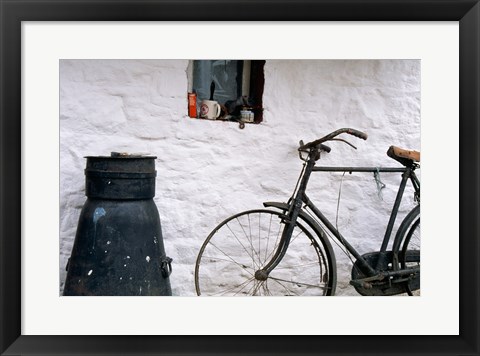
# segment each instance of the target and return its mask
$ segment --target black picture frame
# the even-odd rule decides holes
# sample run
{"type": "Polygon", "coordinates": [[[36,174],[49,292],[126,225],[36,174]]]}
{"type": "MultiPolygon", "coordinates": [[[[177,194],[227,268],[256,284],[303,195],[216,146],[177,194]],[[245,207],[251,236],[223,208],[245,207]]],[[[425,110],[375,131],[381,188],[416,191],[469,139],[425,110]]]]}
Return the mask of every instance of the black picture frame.
{"type": "MultiPolygon", "coordinates": [[[[100,0],[0,0],[1,31],[0,38],[0,75],[1,79],[0,114],[0,268],[1,313],[0,320],[0,353],[7,355],[57,355],[61,354],[90,355],[108,354],[113,355],[262,355],[266,354],[385,355],[416,355],[431,354],[454,355],[479,355],[479,235],[478,231],[479,179],[479,126],[480,6],[477,0],[257,0],[185,0],[181,1],[159,0],[124,0],[120,1],[100,0]],[[459,21],[460,41],[460,145],[459,149],[460,169],[459,211],[460,233],[460,306],[460,336],[201,336],[21,336],[21,191],[22,175],[21,126],[21,21],[169,21],[173,20],[196,21],[200,20],[221,21],[404,21],[459,21]]],[[[386,328],[399,317],[393,310],[368,311],[377,315],[386,328]]],[[[449,138],[445,137],[445,149],[457,149],[449,146],[449,138]]]]}

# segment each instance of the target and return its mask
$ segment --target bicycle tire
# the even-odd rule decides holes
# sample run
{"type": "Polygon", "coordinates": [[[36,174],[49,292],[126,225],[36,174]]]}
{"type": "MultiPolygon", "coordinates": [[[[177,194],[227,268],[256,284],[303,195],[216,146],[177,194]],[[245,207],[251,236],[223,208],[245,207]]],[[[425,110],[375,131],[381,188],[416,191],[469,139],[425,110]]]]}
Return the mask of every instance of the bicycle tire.
{"type": "Polygon", "coordinates": [[[257,209],[239,213],[228,218],[218,225],[209,235],[200,249],[195,266],[195,284],[197,295],[207,296],[248,296],[252,295],[283,296],[332,295],[334,278],[329,278],[329,271],[334,267],[330,265],[330,253],[321,239],[319,244],[312,233],[303,225],[297,221],[287,253],[278,266],[273,270],[265,281],[255,279],[255,272],[263,267],[273,255],[285,225],[283,221],[284,216],[281,212],[265,209],[257,209]]]}
{"type": "MultiPolygon", "coordinates": [[[[416,206],[407,216],[404,220],[399,230],[397,246],[403,246],[397,250],[398,260],[400,269],[419,267],[420,269],[420,247],[421,243],[420,214],[420,206],[416,206]]],[[[405,292],[409,295],[419,295],[420,293],[420,272],[417,272],[408,282],[404,282],[405,292]]]]}

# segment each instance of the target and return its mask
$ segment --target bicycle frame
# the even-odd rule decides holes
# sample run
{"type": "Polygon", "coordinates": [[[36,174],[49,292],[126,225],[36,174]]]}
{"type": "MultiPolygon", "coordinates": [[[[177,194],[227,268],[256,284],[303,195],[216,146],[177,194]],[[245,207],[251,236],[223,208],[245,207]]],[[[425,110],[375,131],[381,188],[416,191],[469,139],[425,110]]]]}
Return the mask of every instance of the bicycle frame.
{"type": "Polygon", "coordinates": [[[377,172],[388,173],[402,173],[402,177],[391,214],[390,215],[386,231],[379,251],[380,255],[377,265],[383,264],[382,255],[385,259],[387,248],[397,216],[400,205],[408,181],[409,179],[414,187],[416,198],[420,198],[420,183],[414,171],[418,167],[415,165],[403,167],[315,167],[315,163],[318,158],[320,153],[318,149],[312,149],[310,152],[300,176],[300,182],[289,203],[285,222],[286,226],[281,236],[279,247],[274,255],[267,265],[261,270],[257,271],[256,277],[265,278],[280,262],[285,254],[289,244],[296,220],[304,204],[309,208],[324,225],[358,262],[360,269],[368,276],[373,276],[377,274],[376,266],[371,266],[360,254],[341,234],[325,216],[306,195],[306,188],[312,172],[368,172],[373,173],[377,172]]]}

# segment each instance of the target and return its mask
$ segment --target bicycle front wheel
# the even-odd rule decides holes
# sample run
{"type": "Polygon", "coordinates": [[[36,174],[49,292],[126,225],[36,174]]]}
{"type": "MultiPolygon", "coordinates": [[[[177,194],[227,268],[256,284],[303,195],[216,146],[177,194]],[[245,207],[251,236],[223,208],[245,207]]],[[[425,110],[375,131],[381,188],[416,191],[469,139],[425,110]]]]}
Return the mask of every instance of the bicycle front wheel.
{"type": "Polygon", "coordinates": [[[329,277],[330,267],[328,251],[321,240],[319,244],[308,229],[297,223],[292,234],[290,244],[285,255],[280,263],[270,274],[266,280],[257,280],[254,273],[264,267],[273,256],[278,246],[285,224],[283,220],[284,216],[279,212],[263,209],[243,212],[226,219],[212,231],[200,249],[195,268],[195,283],[197,295],[206,296],[288,296],[331,295],[333,280],[329,277]]]}

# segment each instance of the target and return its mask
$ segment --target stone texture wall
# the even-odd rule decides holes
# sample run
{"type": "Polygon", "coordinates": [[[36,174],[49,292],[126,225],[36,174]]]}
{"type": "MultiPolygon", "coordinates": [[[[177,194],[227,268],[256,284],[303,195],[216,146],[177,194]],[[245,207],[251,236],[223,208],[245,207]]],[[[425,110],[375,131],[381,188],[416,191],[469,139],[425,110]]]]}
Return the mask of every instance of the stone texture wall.
{"type": "MultiPolygon", "coordinates": [[[[72,247],[80,210],[85,200],[84,177],[85,155],[107,155],[112,151],[147,152],[157,156],[157,184],[155,201],[161,216],[166,254],[174,259],[174,270],[171,279],[173,294],[179,296],[194,296],[194,265],[199,248],[208,234],[220,221],[236,212],[262,206],[263,201],[286,201],[292,192],[302,165],[296,150],[299,140],[311,141],[341,127],[350,127],[368,132],[368,141],[347,138],[359,148],[355,150],[341,143],[331,143],[332,152],[322,157],[318,164],[329,165],[399,166],[384,154],[390,145],[420,150],[420,60],[267,60],[265,65],[264,120],[260,125],[248,125],[241,131],[235,123],[191,119],[187,117],[188,60],[61,60],[60,65],[60,158],[61,162],[60,213],[60,292],[66,276],[65,266],[72,247]]],[[[314,173],[309,186],[309,196],[335,222],[341,179],[342,184],[338,223],[339,229],[361,253],[377,250],[381,242],[400,179],[399,175],[382,174],[380,178],[387,185],[379,198],[373,174],[314,173]]],[[[349,258],[335,246],[338,268],[337,295],[356,295],[354,289],[348,285],[351,266],[349,258]]],[[[399,219],[413,206],[412,189],[407,189],[399,219]]]]}

